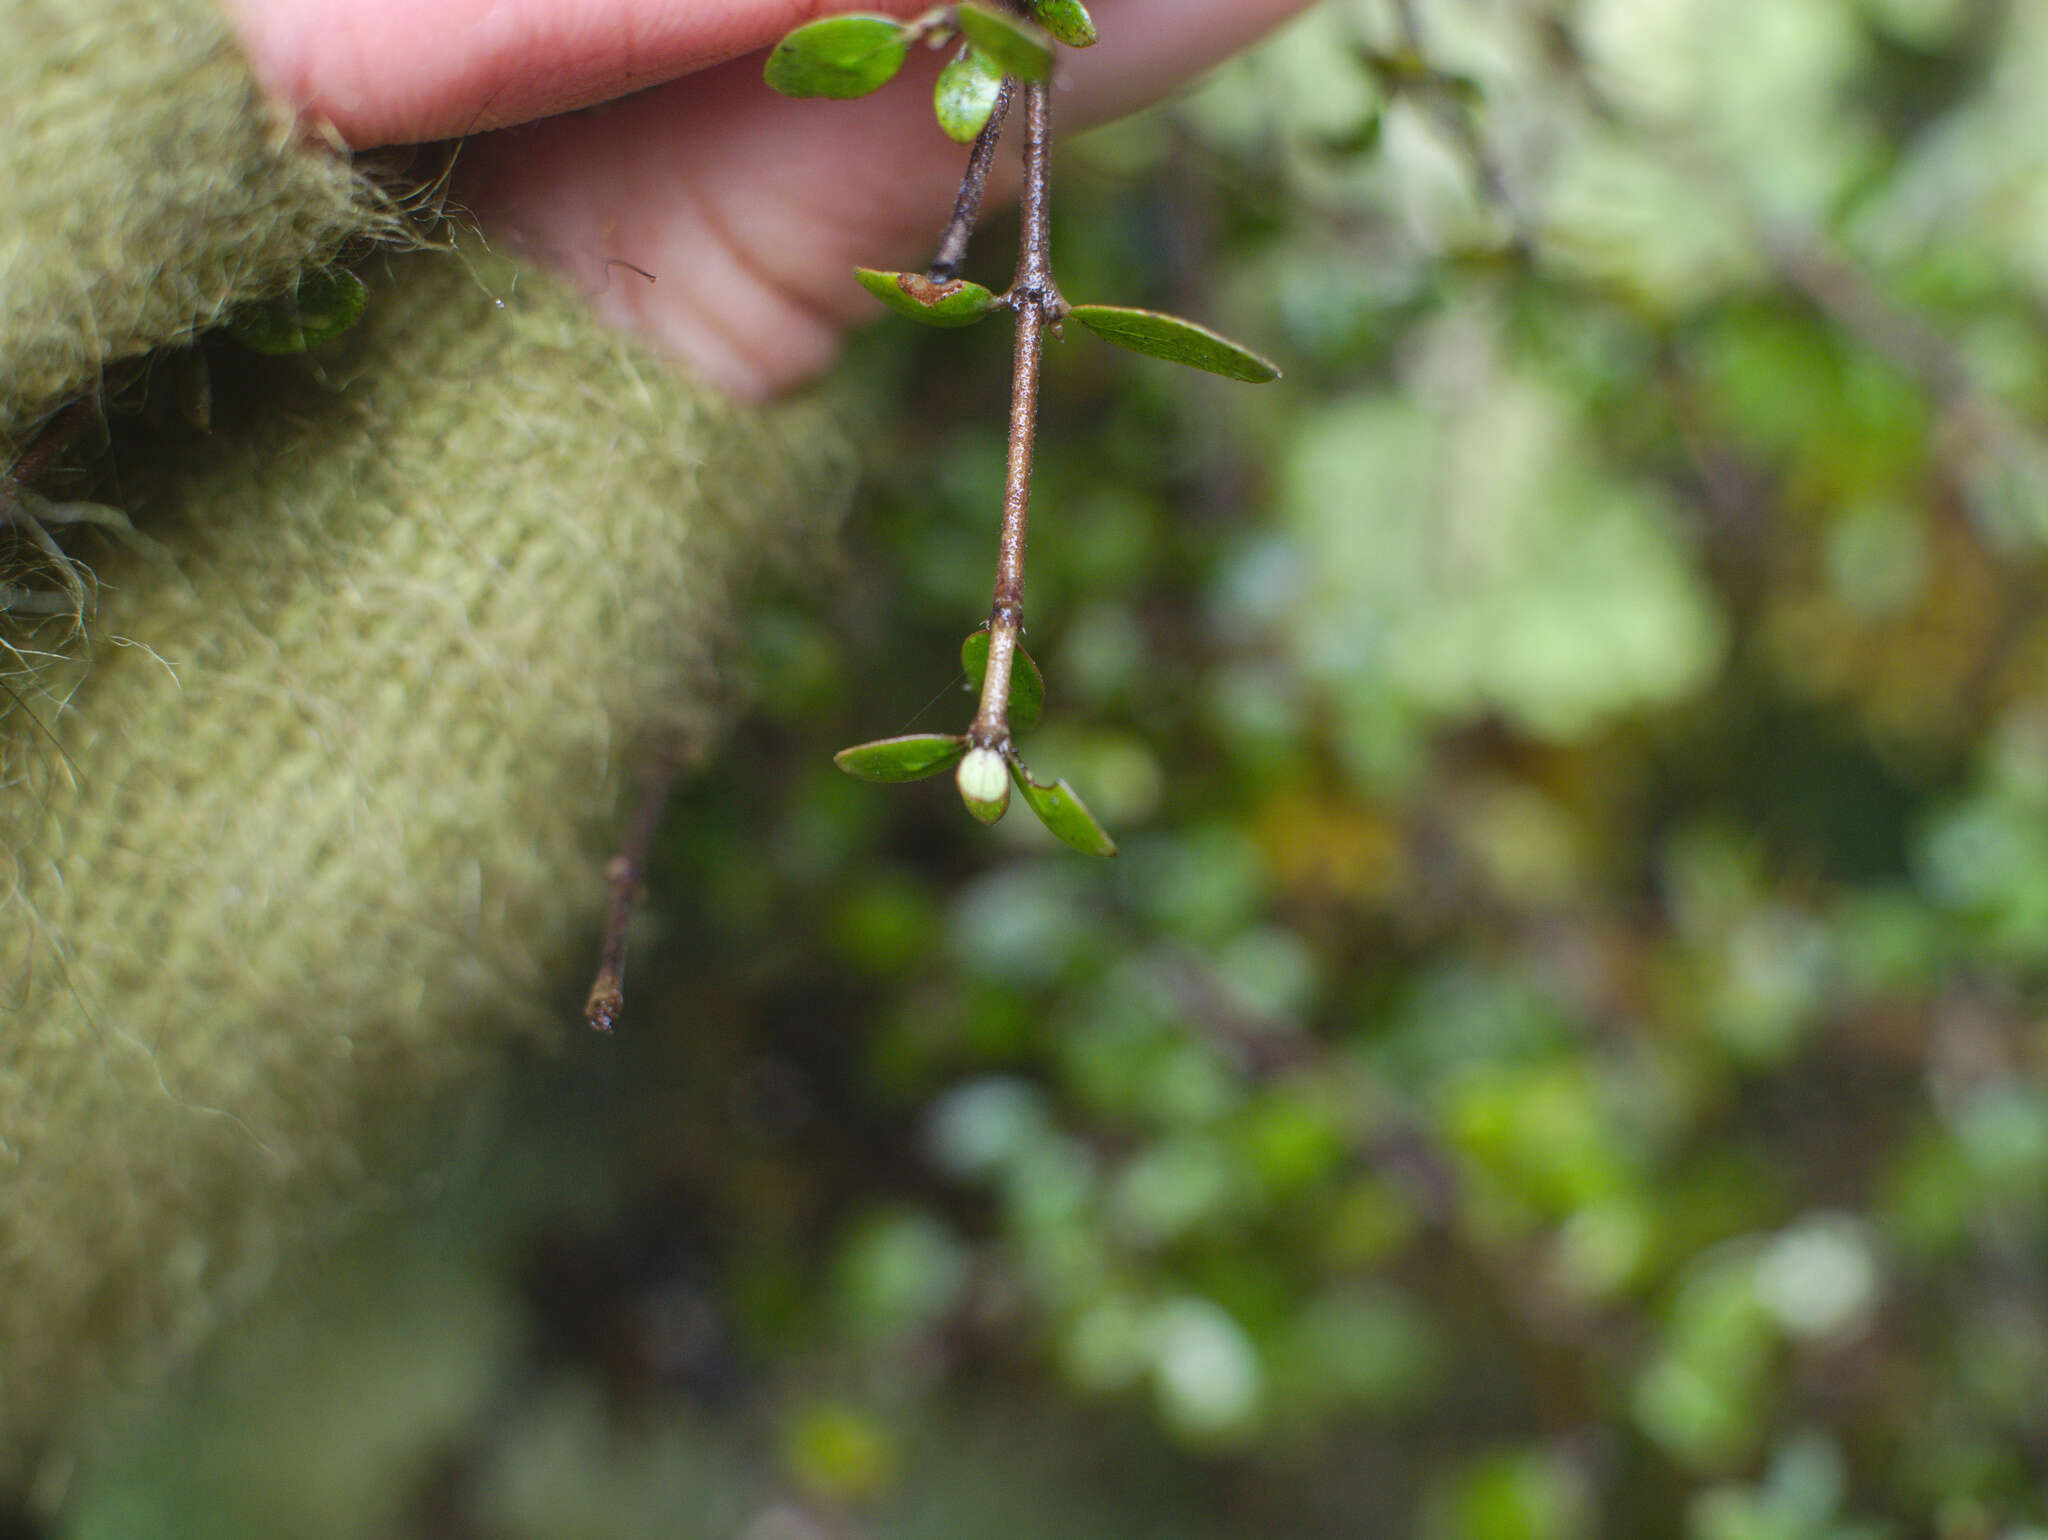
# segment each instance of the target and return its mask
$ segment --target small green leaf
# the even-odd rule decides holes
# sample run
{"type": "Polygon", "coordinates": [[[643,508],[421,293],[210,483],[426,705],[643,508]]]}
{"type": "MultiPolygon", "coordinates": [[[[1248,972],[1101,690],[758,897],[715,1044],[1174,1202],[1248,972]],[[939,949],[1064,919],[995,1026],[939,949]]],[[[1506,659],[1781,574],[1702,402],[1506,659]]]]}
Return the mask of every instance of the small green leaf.
{"type": "Polygon", "coordinates": [[[988,55],[968,44],[940,73],[935,86],[934,103],[938,122],[947,135],[958,143],[971,144],[986,126],[1002,87],[1003,71],[988,55]]]}
{"type": "Polygon", "coordinates": [[[1033,9],[1038,23],[1060,43],[1076,48],[1092,46],[1097,40],[1097,33],[1092,18],[1080,0],[1033,0],[1033,9]]]}
{"type": "Polygon", "coordinates": [[[958,7],[959,27],[969,41],[990,57],[1003,72],[1035,84],[1049,79],[1053,61],[1052,42],[1037,26],[973,0],[962,0],[958,7]]]}
{"type": "Polygon", "coordinates": [[[353,326],[366,309],[368,294],[363,282],[344,268],[304,275],[293,292],[237,309],[225,322],[229,335],[256,352],[275,355],[295,354],[333,339],[353,326]]]}
{"type": "Polygon", "coordinates": [[[1248,383],[1266,383],[1280,378],[1280,370],[1272,362],[1206,328],[1178,317],[1136,308],[1088,305],[1075,307],[1068,313],[1102,338],[1136,352],[1202,369],[1248,383]]]}
{"type": "Polygon", "coordinates": [[[920,274],[857,268],[854,275],[864,288],[896,313],[935,327],[957,327],[971,325],[1002,306],[1002,300],[982,285],[963,280],[938,283],[920,274]]]}
{"type": "Polygon", "coordinates": [[[963,735],[917,734],[872,741],[841,750],[834,756],[835,764],[844,772],[861,779],[878,782],[909,782],[933,776],[953,766],[968,752],[963,735]]]}
{"type": "MultiPolygon", "coordinates": [[[[1013,735],[1028,732],[1041,718],[1045,691],[1042,674],[1035,662],[1020,644],[1015,651],[1007,707],[1009,728],[1013,735]]],[[[970,690],[979,694],[986,671],[990,647],[990,633],[983,629],[969,635],[961,645],[962,666],[968,676],[970,690]]]]}
{"type": "Polygon", "coordinates": [[[1085,854],[1108,857],[1117,854],[1115,842],[1094,818],[1064,778],[1049,786],[1038,783],[1020,761],[1012,757],[1010,764],[1012,777],[1028,805],[1048,830],[1069,846],[1085,854]]]}
{"type": "Polygon", "coordinates": [[[850,14],[823,19],[798,28],[786,35],[771,53],[764,70],[765,83],[782,94],[798,98],[851,98],[866,95],[890,80],[905,64],[911,35],[899,21],[885,16],[850,14]]]}
{"type": "Polygon", "coordinates": [[[956,773],[956,783],[964,804],[972,815],[984,824],[994,824],[1005,814],[1009,803],[1010,783],[1002,756],[990,748],[975,748],[964,756],[956,773]]]}

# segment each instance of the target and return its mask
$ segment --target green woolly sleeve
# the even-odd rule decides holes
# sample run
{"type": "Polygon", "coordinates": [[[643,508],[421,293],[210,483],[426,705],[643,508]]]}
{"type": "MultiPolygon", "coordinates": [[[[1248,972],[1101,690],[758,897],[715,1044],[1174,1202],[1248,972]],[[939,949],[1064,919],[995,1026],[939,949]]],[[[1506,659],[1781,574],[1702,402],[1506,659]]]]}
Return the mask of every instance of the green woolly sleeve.
{"type": "MultiPolygon", "coordinates": [[[[0,604],[0,1483],[24,1481],[106,1387],[142,1383],[389,1175],[408,1131],[476,1079],[511,1033],[558,1028],[535,1004],[571,993],[598,924],[604,863],[636,752],[657,734],[708,735],[735,592],[764,558],[814,538],[833,520],[847,472],[836,438],[809,408],[764,415],[734,407],[590,319],[573,293],[472,250],[391,251],[392,209],[330,152],[303,144],[259,99],[217,19],[197,0],[10,0],[0,48],[0,449],[16,455],[51,411],[153,349],[149,375],[65,453],[58,480],[124,513],[128,528],[58,527],[84,617],[0,604]],[[293,358],[259,357],[209,329],[233,308],[337,260],[354,260],[370,288],[365,318],[337,341],[293,358]],[[154,405],[196,362],[212,383],[210,431],[154,405]],[[200,337],[175,371],[161,351],[200,337]]],[[[0,570],[24,552],[50,566],[35,501],[0,510],[0,570]]]]}

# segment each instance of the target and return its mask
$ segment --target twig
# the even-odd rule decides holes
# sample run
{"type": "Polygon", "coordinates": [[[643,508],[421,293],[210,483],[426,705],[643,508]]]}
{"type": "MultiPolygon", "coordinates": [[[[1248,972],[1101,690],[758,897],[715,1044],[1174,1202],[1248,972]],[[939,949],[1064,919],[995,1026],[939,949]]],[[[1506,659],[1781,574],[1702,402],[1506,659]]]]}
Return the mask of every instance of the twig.
{"type": "Polygon", "coordinates": [[[1781,277],[1833,321],[1919,384],[1940,406],[1949,409],[1972,406],[1978,391],[1962,352],[1920,316],[1892,302],[1842,250],[1817,231],[1767,227],[1761,220],[1752,220],[1781,277]]]}
{"type": "Polygon", "coordinates": [[[1509,229],[1509,249],[1516,258],[1527,261],[1534,254],[1536,237],[1533,225],[1509,181],[1502,163],[1481,132],[1470,107],[1457,99],[1450,89],[1450,79],[1429,60],[1422,23],[1415,0],[1396,0],[1396,13],[1406,46],[1420,74],[1420,92],[1424,110],[1463,152],[1478,177],[1483,198],[1506,217],[1509,229]]]}
{"type": "Polygon", "coordinates": [[[696,756],[675,747],[662,753],[650,769],[642,794],[619,850],[605,869],[611,894],[598,971],[583,1010],[590,1027],[606,1033],[612,1030],[622,1013],[628,928],[643,892],[647,855],[676,785],[696,756]]]}
{"type": "Polygon", "coordinates": [[[987,121],[974,142],[953,209],[927,274],[934,283],[949,282],[957,278],[980,210],[986,183],[1014,95],[1014,81],[1005,75],[987,121]]]}
{"type": "Polygon", "coordinates": [[[1051,275],[1049,237],[1050,102],[1045,84],[1026,86],[1021,261],[1009,297],[1017,317],[1007,472],[997,574],[989,620],[989,656],[977,713],[966,734],[971,747],[1007,756],[1011,748],[1008,709],[1012,666],[1023,623],[1023,592],[1030,492],[1044,329],[1056,325],[1066,309],[1051,275]]]}
{"type": "Polygon", "coordinates": [[[1414,0],[1395,0],[1395,12],[1405,40],[1410,48],[1420,59],[1423,55],[1420,18],[1414,0]]]}

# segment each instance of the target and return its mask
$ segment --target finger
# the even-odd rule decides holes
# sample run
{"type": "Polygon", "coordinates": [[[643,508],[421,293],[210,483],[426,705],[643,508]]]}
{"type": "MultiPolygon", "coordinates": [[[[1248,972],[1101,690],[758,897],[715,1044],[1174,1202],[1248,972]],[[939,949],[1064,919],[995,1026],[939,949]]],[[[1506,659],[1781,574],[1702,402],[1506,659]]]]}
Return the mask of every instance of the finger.
{"type": "Polygon", "coordinates": [[[1105,41],[1085,50],[1061,52],[1063,114],[1072,126],[1084,126],[1109,121],[1153,102],[1242,49],[1312,3],[1308,0],[1105,0],[1094,6],[1105,41]]]}
{"type": "MultiPolygon", "coordinates": [[[[852,265],[907,266],[922,263],[950,205],[966,153],[936,129],[927,89],[936,61],[917,64],[887,90],[856,102],[787,101],[761,85],[758,60],[747,58],[598,111],[487,136],[470,147],[465,190],[490,225],[522,249],[572,274],[608,318],[645,333],[736,393],[759,397],[789,388],[830,365],[845,326],[876,312],[849,274],[852,265]],[[628,262],[657,276],[651,285],[616,265],[628,262]]],[[[1054,104],[1061,127],[1078,127],[1137,106],[1227,55],[1303,6],[1304,0],[1118,0],[1102,7],[1103,44],[1061,59],[1067,72],[1054,104]]]]}
{"type": "MultiPolygon", "coordinates": [[[[826,0],[478,0],[224,0],[261,81],[271,94],[334,128],[353,148],[454,137],[538,118],[613,99],[766,46],[791,27],[842,6],[826,0]]],[[[920,0],[860,0],[865,9],[908,15],[920,8],[920,0]]]]}

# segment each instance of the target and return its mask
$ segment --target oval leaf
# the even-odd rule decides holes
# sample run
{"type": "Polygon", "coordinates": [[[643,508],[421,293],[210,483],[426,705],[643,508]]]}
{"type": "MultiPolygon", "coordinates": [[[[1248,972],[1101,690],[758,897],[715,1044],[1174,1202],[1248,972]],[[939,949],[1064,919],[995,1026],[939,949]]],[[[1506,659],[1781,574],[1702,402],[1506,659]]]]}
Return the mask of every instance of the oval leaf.
{"type": "Polygon", "coordinates": [[[941,71],[935,86],[934,103],[938,122],[949,137],[960,143],[971,144],[983,131],[995,106],[1003,80],[1003,70],[987,55],[970,45],[941,71]]]}
{"type": "Polygon", "coordinates": [[[924,324],[939,327],[969,326],[1002,306],[1001,299],[983,286],[962,279],[939,283],[923,275],[857,268],[854,274],[863,287],[892,310],[924,324]]]}
{"type": "Polygon", "coordinates": [[[786,35],[771,53],[764,70],[765,83],[784,95],[799,98],[823,97],[842,99],[866,95],[887,82],[900,70],[908,54],[910,37],[900,22],[884,16],[854,14],[827,18],[798,28],[786,35]]]}
{"type": "Polygon", "coordinates": [[[1266,383],[1280,378],[1280,369],[1270,361],[1208,329],[1178,317],[1136,308],[1089,305],[1075,307],[1068,313],[1101,337],[1135,352],[1195,367],[1247,383],[1266,383]]]}
{"type": "Polygon", "coordinates": [[[237,309],[226,321],[226,329],[238,342],[261,354],[281,355],[297,353],[335,338],[355,324],[366,308],[368,295],[365,285],[350,271],[338,269],[305,275],[291,293],[237,309]]]}
{"type": "Polygon", "coordinates": [[[959,761],[966,753],[966,740],[960,735],[918,734],[873,741],[843,749],[834,756],[835,764],[844,772],[861,779],[878,782],[905,782],[923,779],[941,773],[959,761]]]}
{"type": "MultiPolygon", "coordinates": [[[[1028,732],[1039,720],[1042,714],[1045,687],[1042,674],[1035,662],[1020,644],[1015,650],[1008,700],[1008,725],[1013,735],[1028,732]]],[[[961,655],[962,666],[968,676],[970,690],[978,695],[986,672],[990,646],[990,633],[985,629],[970,634],[962,644],[961,655]]]]}
{"type": "Polygon", "coordinates": [[[1060,43],[1076,48],[1092,46],[1097,40],[1097,33],[1092,18],[1080,0],[1033,0],[1033,10],[1040,25],[1060,43]]]}
{"type": "Polygon", "coordinates": [[[1035,25],[972,0],[963,0],[958,7],[959,27],[969,41],[990,57],[1003,72],[1035,84],[1049,79],[1053,61],[1052,41],[1035,25]]]}
{"type": "Polygon", "coordinates": [[[1011,762],[1012,776],[1018,789],[1033,812],[1050,832],[1072,848],[1084,854],[1107,857],[1117,854],[1115,842],[1096,820],[1064,778],[1049,786],[1038,783],[1021,763],[1013,758],[1011,762]]]}

